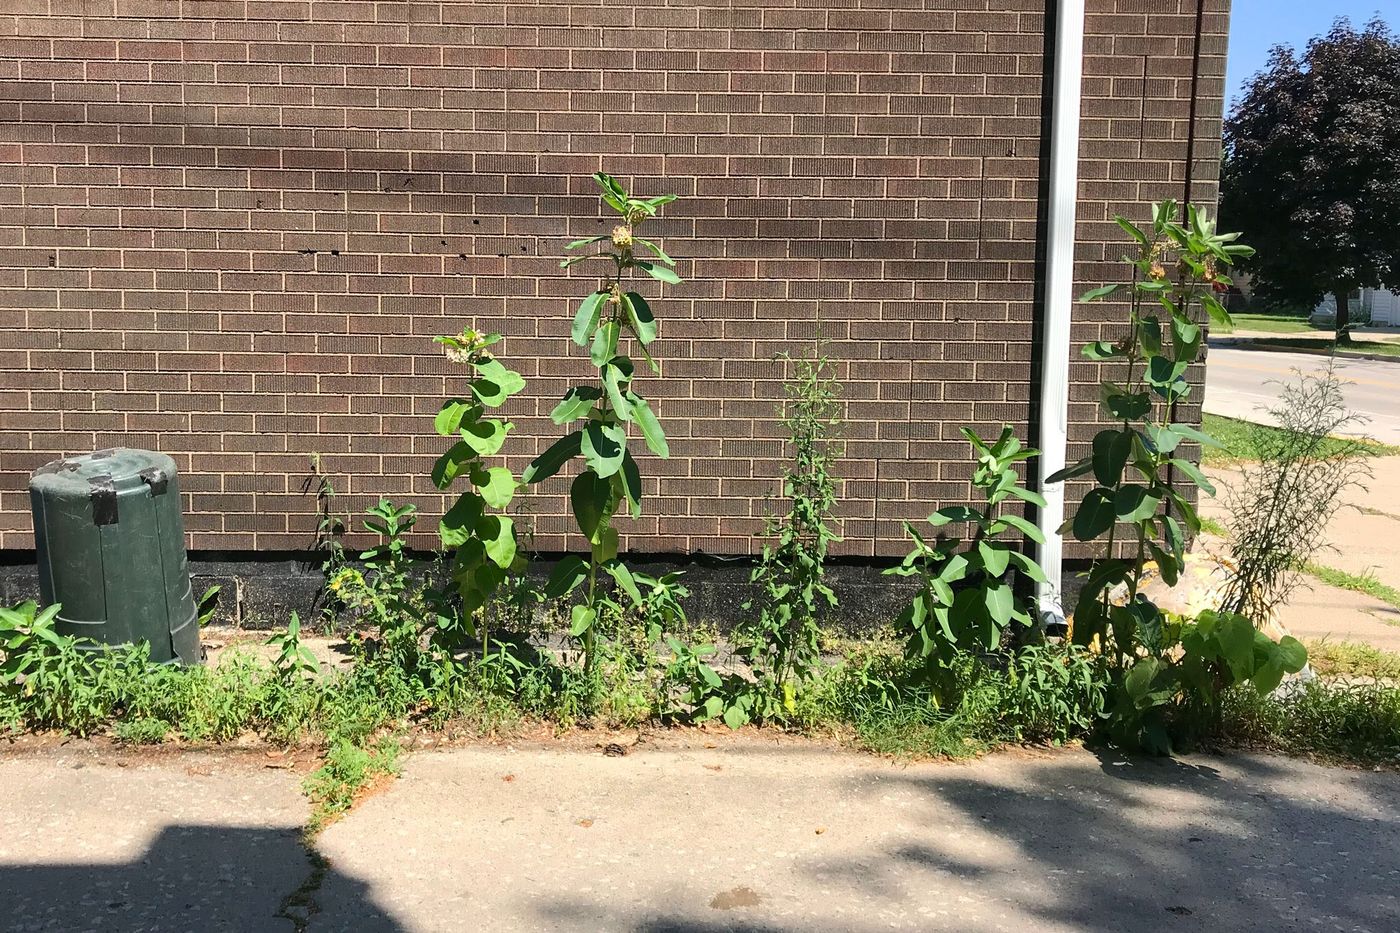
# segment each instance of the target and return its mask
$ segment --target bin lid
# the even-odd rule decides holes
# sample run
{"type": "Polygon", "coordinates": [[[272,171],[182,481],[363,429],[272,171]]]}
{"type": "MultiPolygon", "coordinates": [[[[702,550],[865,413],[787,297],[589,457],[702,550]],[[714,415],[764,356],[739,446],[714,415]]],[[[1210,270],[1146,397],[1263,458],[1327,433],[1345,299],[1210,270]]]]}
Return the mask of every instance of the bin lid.
{"type": "Polygon", "coordinates": [[[176,465],[170,457],[162,453],[121,447],[105,449],[48,463],[33,471],[28,488],[45,498],[66,499],[87,499],[95,493],[115,493],[147,484],[157,493],[163,492],[166,484],[176,474],[176,465]]]}

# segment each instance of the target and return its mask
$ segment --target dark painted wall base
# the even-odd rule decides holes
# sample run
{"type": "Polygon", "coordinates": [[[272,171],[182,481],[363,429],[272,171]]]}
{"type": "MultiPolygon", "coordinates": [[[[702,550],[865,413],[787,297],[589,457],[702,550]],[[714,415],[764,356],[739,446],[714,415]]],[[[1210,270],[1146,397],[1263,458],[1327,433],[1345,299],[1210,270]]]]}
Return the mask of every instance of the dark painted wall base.
{"type": "MultiPolygon", "coordinates": [[[[196,598],[212,585],[222,586],[215,622],[251,629],[283,628],[291,611],[296,611],[305,622],[322,617],[324,579],[317,563],[287,558],[272,560],[226,560],[191,558],[190,569],[196,598]]],[[[757,592],[749,582],[751,564],[743,561],[690,561],[680,558],[664,562],[632,559],[630,568],[657,576],[676,568],[684,571],[683,583],[692,591],[685,608],[692,623],[729,631],[746,613],[741,606],[757,592]]],[[[908,580],[882,575],[883,565],[842,563],[828,567],[828,580],[838,596],[840,607],[826,622],[829,630],[848,636],[869,635],[896,617],[913,592],[908,580]]],[[[0,606],[38,598],[37,577],[31,554],[28,561],[0,566],[0,606]]],[[[554,561],[539,561],[531,565],[531,578],[537,577],[542,585],[554,561]]]]}

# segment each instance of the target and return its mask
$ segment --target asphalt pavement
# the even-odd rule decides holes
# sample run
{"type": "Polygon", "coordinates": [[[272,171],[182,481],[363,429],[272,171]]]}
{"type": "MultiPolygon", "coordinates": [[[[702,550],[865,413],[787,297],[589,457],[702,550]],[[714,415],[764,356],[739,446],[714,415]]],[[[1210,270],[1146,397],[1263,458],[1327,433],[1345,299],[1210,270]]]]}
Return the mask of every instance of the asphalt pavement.
{"type": "MultiPolygon", "coordinates": [[[[1208,413],[1259,421],[1264,410],[1277,404],[1281,383],[1293,377],[1295,371],[1316,372],[1326,368],[1328,357],[1321,355],[1211,346],[1207,357],[1204,408],[1208,413]]],[[[1365,434],[1387,444],[1400,445],[1400,361],[1337,358],[1336,371],[1345,380],[1344,393],[1348,405],[1369,419],[1362,429],[1365,434]]]]}

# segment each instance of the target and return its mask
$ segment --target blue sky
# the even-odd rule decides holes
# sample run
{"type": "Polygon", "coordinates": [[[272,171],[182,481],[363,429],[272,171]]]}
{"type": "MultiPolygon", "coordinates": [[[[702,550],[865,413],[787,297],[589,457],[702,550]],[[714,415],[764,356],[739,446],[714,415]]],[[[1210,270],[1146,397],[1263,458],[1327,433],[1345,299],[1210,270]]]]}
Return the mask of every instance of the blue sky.
{"type": "Polygon", "coordinates": [[[1346,16],[1357,26],[1367,22],[1382,10],[1390,9],[1381,15],[1393,29],[1400,28],[1400,11],[1395,10],[1395,0],[1232,0],[1226,90],[1226,105],[1238,97],[1245,82],[1266,65],[1270,49],[1276,44],[1288,44],[1301,51],[1310,38],[1328,31],[1336,18],[1346,16]]]}

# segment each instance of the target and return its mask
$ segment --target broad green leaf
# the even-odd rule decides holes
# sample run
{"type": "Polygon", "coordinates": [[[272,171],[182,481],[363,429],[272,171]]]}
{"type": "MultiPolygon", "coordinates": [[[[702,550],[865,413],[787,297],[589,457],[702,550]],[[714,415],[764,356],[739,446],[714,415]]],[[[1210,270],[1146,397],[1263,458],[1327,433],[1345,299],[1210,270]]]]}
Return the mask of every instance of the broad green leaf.
{"type": "Polygon", "coordinates": [[[626,427],[621,424],[607,424],[600,422],[592,422],[584,429],[581,444],[581,451],[590,468],[601,477],[606,478],[616,473],[621,467],[626,444],[626,427]]]}
{"type": "Polygon", "coordinates": [[[675,261],[662,250],[660,246],[649,240],[638,237],[634,237],[635,241],[641,244],[655,255],[660,260],[668,266],[675,266],[675,261]]]}
{"type": "Polygon", "coordinates": [[[608,361],[617,355],[617,349],[620,332],[620,325],[616,320],[612,320],[599,327],[594,336],[590,349],[590,359],[594,366],[601,369],[608,361]]]}
{"type": "Polygon", "coordinates": [[[643,261],[637,261],[636,265],[658,281],[673,285],[679,284],[681,280],[675,272],[665,266],[643,261]]]}
{"type": "Polygon", "coordinates": [[[1153,356],[1149,361],[1148,370],[1145,378],[1152,385],[1162,387],[1171,386],[1182,379],[1187,368],[1187,363],[1174,361],[1163,356],[1153,356]]]}
{"type": "Polygon", "coordinates": [[[515,559],[517,548],[512,519],[506,516],[496,515],[487,515],[478,520],[477,533],[483,542],[487,554],[496,565],[504,570],[510,568],[515,559]]]}
{"type": "Polygon", "coordinates": [[[1138,333],[1139,345],[1148,357],[1162,353],[1161,328],[1160,320],[1153,316],[1149,316],[1139,320],[1138,333]]]}
{"type": "Polygon", "coordinates": [[[592,627],[596,619],[595,610],[584,604],[576,604],[571,611],[571,617],[570,634],[574,637],[579,637],[592,627]]]}
{"type": "Polygon", "coordinates": [[[1150,451],[1162,454],[1170,454],[1180,443],[1182,439],[1180,435],[1169,429],[1152,423],[1145,423],[1142,428],[1141,433],[1150,451]]]}
{"type": "Polygon", "coordinates": [[[736,704],[731,704],[725,708],[722,719],[731,730],[736,730],[740,728],[750,720],[747,711],[736,704]]]}
{"type": "Polygon", "coordinates": [[[1123,287],[1121,283],[1117,284],[1103,286],[1092,289],[1080,296],[1080,302],[1088,302],[1103,299],[1113,294],[1123,287]]]}
{"type": "Polygon", "coordinates": [[[1056,471],[1045,479],[1045,484],[1054,484],[1092,472],[1094,468],[1093,458],[1090,457],[1056,471]]]}
{"type": "Polygon", "coordinates": [[[1200,326],[1181,316],[1174,316],[1171,322],[1173,346],[1178,359],[1194,361],[1198,355],[1202,339],[1202,334],[1200,326]]]}
{"type": "Polygon", "coordinates": [[[519,373],[507,368],[495,358],[489,358],[473,364],[473,368],[478,372],[479,378],[472,381],[471,386],[473,393],[482,404],[489,407],[497,407],[502,404],[511,396],[521,391],[525,385],[525,380],[519,373]]]}
{"type": "Polygon", "coordinates": [[[1306,665],[1308,656],[1306,648],[1299,640],[1290,635],[1284,635],[1277,644],[1281,666],[1288,673],[1298,673],[1306,665]]]}
{"type": "Polygon", "coordinates": [[[596,243],[610,240],[610,235],[606,234],[587,238],[579,239],[566,244],[565,249],[573,249],[596,243]]]}
{"type": "Polygon", "coordinates": [[[1162,499],[1159,494],[1143,486],[1135,484],[1126,484],[1117,489],[1114,496],[1113,507],[1118,520],[1125,522],[1137,522],[1156,515],[1161,505],[1162,499]]]}
{"type": "Polygon", "coordinates": [[[480,500],[472,496],[463,496],[445,513],[439,524],[439,531],[445,548],[450,550],[461,546],[471,536],[472,531],[482,515],[480,500]]]}
{"type": "Polygon", "coordinates": [[[1010,556],[1011,562],[1017,565],[1024,575],[1035,582],[1047,582],[1047,577],[1044,571],[1036,561],[1029,556],[1018,551],[1011,551],[1010,556]]]}
{"type": "Polygon", "coordinates": [[[657,456],[663,459],[669,458],[669,446],[664,432],[655,414],[647,401],[634,393],[629,392],[628,397],[632,405],[633,419],[641,430],[648,448],[657,456]]]}
{"type": "Polygon", "coordinates": [[[1005,514],[998,517],[990,526],[990,530],[994,533],[1001,531],[1008,527],[1013,527],[1020,531],[1028,538],[1037,543],[1044,543],[1044,535],[1038,527],[1024,517],[1012,514],[1005,514]]]}
{"type": "Polygon", "coordinates": [[[570,498],[573,513],[580,531],[592,543],[596,541],[599,528],[610,511],[612,487],[609,481],[599,477],[592,469],[581,471],[571,485],[570,498]]]}
{"type": "Polygon", "coordinates": [[[483,499],[493,508],[505,508],[512,501],[517,484],[514,477],[509,469],[502,467],[492,467],[484,471],[475,471],[472,476],[472,481],[478,488],[483,499]]]}
{"type": "Polygon", "coordinates": [[[499,451],[505,440],[508,433],[514,426],[512,422],[503,422],[497,419],[481,419],[483,420],[463,424],[459,432],[462,440],[480,456],[485,457],[493,455],[499,451]]]}
{"type": "Polygon", "coordinates": [[[624,452],[622,470],[617,474],[620,479],[624,497],[628,501],[633,518],[640,516],[641,510],[642,487],[640,472],[636,462],[629,451],[624,452]]]}
{"type": "Polygon", "coordinates": [[[434,421],[435,429],[439,435],[448,436],[456,434],[465,416],[474,406],[464,399],[454,398],[444,402],[434,421]]]}
{"type": "Polygon", "coordinates": [[[1006,571],[1009,561],[1009,549],[1005,546],[1000,545],[984,540],[977,543],[977,552],[981,559],[984,570],[990,577],[999,577],[1006,571]]]}
{"type": "Polygon", "coordinates": [[[599,291],[591,294],[585,298],[576,312],[571,331],[571,337],[578,346],[586,346],[590,336],[597,326],[603,301],[607,297],[607,293],[599,291]]]}
{"type": "Polygon", "coordinates": [[[934,526],[942,526],[953,522],[978,521],[982,520],[982,512],[966,506],[949,506],[937,510],[928,516],[927,521],[934,526]]]}
{"type": "Polygon", "coordinates": [[[1132,450],[1132,433],[1128,430],[1104,430],[1096,434],[1092,444],[1093,448],[1092,463],[1095,477],[1100,486],[1111,487],[1115,485],[1121,480],[1124,467],[1132,450]]]}
{"type": "Polygon", "coordinates": [[[624,202],[628,199],[628,194],[617,179],[607,173],[597,172],[591,176],[606,194],[610,194],[619,201],[624,202]]]}
{"type": "Polygon", "coordinates": [[[1208,435],[1189,425],[1181,424],[1168,425],[1168,429],[1178,434],[1184,439],[1193,440],[1203,445],[1223,450],[1227,449],[1223,444],[1208,435]]]}
{"type": "Polygon", "coordinates": [[[438,458],[431,470],[431,478],[435,486],[439,489],[445,489],[449,487],[460,471],[463,465],[475,459],[475,454],[465,442],[459,441],[454,444],[442,455],[438,458]]]}
{"type": "Polygon", "coordinates": [[[1081,350],[1081,355],[1088,359],[1099,361],[1127,355],[1116,343],[1109,341],[1096,341],[1084,345],[1081,350]]]}
{"type": "Polygon", "coordinates": [[[634,416],[627,389],[632,376],[633,368],[631,361],[625,357],[615,357],[603,366],[602,371],[603,382],[614,411],[622,421],[631,421],[634,416]]]}
{"type": "Polygon", "coordinates": [[[615,580],[618,585],[631,600],[634,605],[641,605],[643,601],[642,595],[632,574],[627,566],[620,561],[615,560],[604,565],[603,569],[615,580]]]}
{"type": "Polygon", "coordinates": [[[1149,412],[1152,404],[1150,395],[1144,392],[1138,393],[1129,392],[1112,383],[1103,383],[1100,388],[1100,399],[1105,409],[1117,420],[1138,421],[1149,412]]]}
{"type": "Polygon", "coordinates": [[[591,553],[596,563],[601,564],[618,557],[619,535],[617,529],[612,527],[607,527],[601,530],[599,541],[592,546],[591,553]]]}
{"type": "Polygon", "coordinates": [[[1150,245],[1150,238],[1142,231],[1124,217],[1120,216],[1115,216],[1115,222],[1139,243],[1144,246],[1150,245]]]}
{"type": "Polygon", "coordinates": [[[594,386],[578,386],[570,389],[552,411],[549,418],[556,424],[565,424],[587,415],[592,409],[596,401],[602,397],[603,391],[594,386]]]}
{"type": "Polygon", "coordinates": [[[1047,505],[1045,498],[1039,493],[1023,487],[1017,486],[1012,486],[1005,491],[1008,495],[1032,504],[1040,508],[1045,508],[1047,505]]]}
{"type": "Polygon", "coordinates": [[[581,452],[582,431],[575,431],[557,441],[548,449],[533,460],[522,475],[522,483],[529,485],[535,484],[554,475],[571,459],[581,452]]]}
{"type": "Polygon", "coordinates": [[[544,595],[550,599],[558,599],[567,595],[588,577],[588,564],[579,555],[571,554],[561,559],[554,568],[544,587],[544,595]]]}
{"type": "Polygon", "coordinates": [[[1169,462],[1183,473],[1210,496],[1216,496],[1216,488],[1198,468],[1195,464],[1181,458],[1172,458],[1169,462]]]}
{"type": "Polygon", "coordinates": [[[1081,541],[1093,540],[1111,528],[1116,520],[1111,490],[1096,487],[1088,493],[1077,509],[1071,521],[1074,536],[1081,541]]]}
{"type": "Polygon", "coordinates": [[[1001,583],[994,583],[984,589],[983,599],[986,609],[992,620],[1000,626],[1004,626],[1009,623],[1014,606],[1014,598],[1011,588],[1001,583]]]}
{"type": "Polygon", "coordinates": [[[628,292],[624,297],[624,305],[627,312],[631,327],[640,342],[645,346],[653,342],[658,334],[658,326],[651,309],[643,296],[635,292],[628,292]]]}

